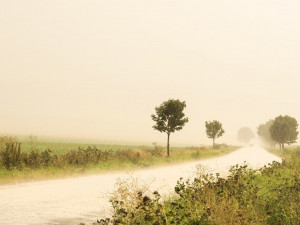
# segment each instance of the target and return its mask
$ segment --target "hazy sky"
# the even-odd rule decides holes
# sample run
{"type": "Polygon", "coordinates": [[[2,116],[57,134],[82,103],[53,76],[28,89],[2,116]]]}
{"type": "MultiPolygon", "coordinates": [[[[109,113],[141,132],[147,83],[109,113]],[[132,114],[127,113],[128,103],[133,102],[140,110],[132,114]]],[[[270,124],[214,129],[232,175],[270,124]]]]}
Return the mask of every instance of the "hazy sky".
{"type": "Polygon", "coordinates": [[[300,122],[300,0],[218,0],[201,1],[197,0],[186,1],[98,0],[54,0],[48,1],[34,0],[0,0],[0,134],[34,134],[40,136],[46,136],[150,143],[155,141],[162,144],[166,143],[166,134],[152,130],[153,121],[150,116],[154,111],[154,107],[171,98],[183,100],[187,103],[186,114],[190,120],[184,129],[171,136],[171,144],[198,145],[212,143],[205,135],[205,120],[221,120],[226,134],[216,142],[235,143],[239,127],[248,126],[255,132],[258,125],[281,114],[293,116],[300,122]]]}

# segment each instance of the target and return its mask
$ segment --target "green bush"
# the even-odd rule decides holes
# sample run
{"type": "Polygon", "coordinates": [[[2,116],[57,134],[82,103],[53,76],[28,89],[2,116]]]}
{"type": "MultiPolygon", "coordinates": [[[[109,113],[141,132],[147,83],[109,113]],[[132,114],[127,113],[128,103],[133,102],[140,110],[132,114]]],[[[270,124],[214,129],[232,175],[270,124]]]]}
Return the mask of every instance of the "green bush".
{"type": "Polygon", "coordinates": [[[0,148],[0,168],[3,168],[7,170],[18,169],[16,170],[21,170],[26,167],[33,169],[38,169],[48,167],[54,167],[61,168],[65,166],[78,166],[85,167],[89,165],[95,165],[101,162],[104,162],[114,157],[112,150],[107,151],[103,151],[94,147],[87,147],[86,149],[78,147],[78,150],[71,150],[65,154],[57,155],[53,155],[50,149],[41,152],[37,150],[33,150],[28,153],[21,152],[21,143],[9,142],[5,143],[5,147],[0,148]]]}
{"type": "Polygon", "coordinates": [[[102,219],[95,224],[192,224],[212,225],[235,224],[266,224],[275,225],[286,224],[291,225],[300,224],[300,149],[292,151],[286,151],[282,163],[274,162],[258,170],[249,169],[246,165],[237,165],[231,168],[229,176],[225,179],[217,175],[200,174],[191,181],[184,181],[180,179],[175,187],[176,197],[162,201],[158,192],[156,191],[151,194],[132,190],[119,195],[112,200],[113,214],[112,218],[102,219]],[[129,204],[128,199],[131,199],[129,204]]]}
{"type": "Polygon", "coordinates": [[[147,149],[144,151],[154,157],[162,157],[163,153],[163,147],[159,146],[155,144],[154,143],[154,148],[152,149],[147,149]]]}
{"type": "Polygon", "coordinates": [[[0,152],[0,168],[1,166],[8,170],[12,169],[13,168],[21,169],[23,167],[22,158],[23,155],[21,153],[20,144],[18,143],[5,143],[5,148],[2,148],[0,152]]]}

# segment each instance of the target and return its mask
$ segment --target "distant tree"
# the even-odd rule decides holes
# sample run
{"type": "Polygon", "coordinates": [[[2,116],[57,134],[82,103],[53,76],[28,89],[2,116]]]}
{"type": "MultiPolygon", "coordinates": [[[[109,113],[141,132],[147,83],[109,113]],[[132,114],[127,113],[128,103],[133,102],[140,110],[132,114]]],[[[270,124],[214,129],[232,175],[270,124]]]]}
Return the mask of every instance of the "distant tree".
{"type": "Polygon", "coordinates": [[[298,135],[298,124],[296,119],[292,117],[285,115],[287,116],[283,116],[279,115],[281,116],[276,117],[273,124],[271,125],[270,130],[271,135],[272,139],[278,143],[279,143],[280,149],[284,149],[284,144],[288,144],[288,145],[296,142],[298,135]]]}
{"type": "Polygon", "coordinates": [[[223,128],[222,129],[222,124],[218,121],[215,120],[211,122],[206,121],[205,123],[206,129],[206,133],[208,137],[209,138],[213,139],[213,147],[215,147],[215,139],[221,137],[224,133],[225,132],[223,128]]]}
{"type": "Polygon", "coordinates": [[[242,127],[244,128],[240,128],[238,132],[237,137],[238,141],[239,141],[245,144],[249,143],[255,136],[253,132],[250,128],[246,127],[242,127]]]}
{"type": "Polygon", "coordinates": [[[270,120],[268,121],[264,124],[259,125],[258,129],[257,127],[257,132],[258,136],[260,136],[266,144],[267,144],[271,147],[274,148],[276,144],[276,142],[272,139],[271,135],[270,128],[274,122],[274,120],[270,120]]]}
{"type": "Polygon", "coordinates": [[[153,120],[154,120],[156,124],[152,127],[156,130],[167,133],[167,156],[169,157],[170,153],[169,152],[169,144],[170,134],[176,131],[181,130],[188,121],[188,119],[185,115],[183,111],[186,106],[186,105],[185,101],[181,102],[180,100],[169,99],[169,100],[162,103],[159,107],[155,107],[156,114],[152,114],[151,116],[153,120]]]}

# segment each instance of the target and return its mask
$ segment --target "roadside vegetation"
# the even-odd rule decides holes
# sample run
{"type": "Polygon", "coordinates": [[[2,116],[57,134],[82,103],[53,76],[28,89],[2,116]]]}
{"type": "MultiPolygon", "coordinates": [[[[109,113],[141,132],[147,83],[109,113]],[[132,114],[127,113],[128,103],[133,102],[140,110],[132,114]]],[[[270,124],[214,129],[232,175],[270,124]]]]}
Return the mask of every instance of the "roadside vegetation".
{"type": "Polygon", "coordinates": [[[200,173],[192,180],[185,181],[181,178],[175,187],[176,195],[166,199],[162,199],[160,193],[156,191],[149,193],[145,187],[134,186],[124,183],[120,183],[111,199],[113,210],[113,216],[109,218],[99,220],[94,224],[100,224],[104,225],[113,224],[186,224],[197,225],[252,224],[263,225],[267,224],[272,225],[294,225],[300,223],[300,148],[285,150],[280,153],[283,157],[282,163],[274,162],[260,169],[256,170],[249,169],[246,165],[238,165],[234,166],[230,169],[230,173],[226,178],[220,177],[218,173],[214,175],[200,173]]]}
{"type": "Polygon", "coordinates": [[[153,146],[131,146],[105,145],[91,146],[85,145],[81,147],[76,144],[48,143],[39,143],[36,138],[27,140],[23,143],[19,143],[16,138],[8,137],[0,137],[0,184],[57,177],[62,177],[87,173],[93,173],[142,168],[153,166],[186,161],[222,155],[233,151],[238,148],[225,145],[218,145],[218,149],[213,149],[209,147],[184,147],[172,148],[172,157],[168,157],[164,148],[153,143],[153,146]],[[62,150],[62,147],[69,150],[62,150]],[[46,146],[52,146],[53,148],[49,148],[46,146]],[[25,151],[22,150],[25,145],[25,151]]]}

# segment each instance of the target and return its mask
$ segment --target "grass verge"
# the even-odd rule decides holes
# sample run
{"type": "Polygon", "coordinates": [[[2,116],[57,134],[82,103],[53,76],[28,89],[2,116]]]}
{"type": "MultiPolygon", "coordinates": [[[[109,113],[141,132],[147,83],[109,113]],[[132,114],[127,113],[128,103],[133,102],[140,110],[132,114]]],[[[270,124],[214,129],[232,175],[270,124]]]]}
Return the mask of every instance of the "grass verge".
{"type": "Polygon", "coordinates": [[[53,150],[40,151],[35,149],[30,151],[25,143],[25,151],[21,150],[24,144],[19,145],[13,142],[5,145],[0,150],[0,185],[48,179],[59,178],[91,174],[95,174],[128,170],[157,166],[201,159],[227,154],[237,149],[237,147],[221,145],[217,150],[210,147],[189,147],[171,148],[171,157],[166,157],[165,149],[156,145],[152,147],[146,146],[111,146],[105,145],[105,150],[101,150],[96,147],[88,147],[84,148],[80,147],[75,150],[73,145],[58,143],[41,144],[44,146],[52,146],[53,150]],[[72,150],[62,152],[62,146],[72,150]]]}

